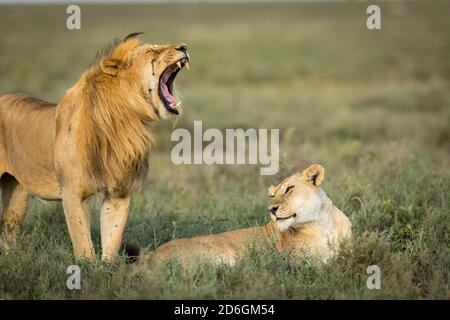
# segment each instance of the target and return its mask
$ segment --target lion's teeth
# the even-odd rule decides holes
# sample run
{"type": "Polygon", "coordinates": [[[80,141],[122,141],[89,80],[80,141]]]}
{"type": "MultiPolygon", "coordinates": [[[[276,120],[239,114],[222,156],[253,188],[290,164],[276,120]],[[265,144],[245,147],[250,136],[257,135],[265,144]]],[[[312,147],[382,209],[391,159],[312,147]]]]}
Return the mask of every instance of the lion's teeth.
{"type": "Polygon", "coordinates": [[[179,107],[182,103],[182,101],[179,101],[175,104],[173,101],[170,105],[170,107],[175,108],[179,107]]]}
{"type": "Polygon", "coordinates": [[[188,71],[190,67],[189,65],[189,62],[186,62],[185,65],[187,69],[188,71]]]}
{"type": "Polygon", "coordinates": [[[176,63],[179,69],[181,69],[182,68],[181,63],[180,61],[176,61],[178,62],[176,63]]]}

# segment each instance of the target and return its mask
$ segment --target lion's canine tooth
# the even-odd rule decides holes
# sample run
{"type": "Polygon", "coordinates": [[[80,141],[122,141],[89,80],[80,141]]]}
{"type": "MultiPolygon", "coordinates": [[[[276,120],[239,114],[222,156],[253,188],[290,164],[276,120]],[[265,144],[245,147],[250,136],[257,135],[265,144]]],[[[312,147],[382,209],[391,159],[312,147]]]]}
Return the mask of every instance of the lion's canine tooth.
{"type": "Polygon", "coordinates": [[[189,64],[189,63],[190,62],[186,61],[185,65],[187,69],[188,71],[190,67],[189,64]]]}
{"type": "Polygon", "coordinates": [[[181,63],[180,61],[176,61],[178,62],[176,63],[179,69],[180,68],[181,69],[182,68],[181,63]]]}
{"type": "Polygon", "coordinates": [[[182,101],[179,101],[175,104],[173,101],[170,105],[170,107],[175,108],[179,107],[182,103],[182,101]]]}

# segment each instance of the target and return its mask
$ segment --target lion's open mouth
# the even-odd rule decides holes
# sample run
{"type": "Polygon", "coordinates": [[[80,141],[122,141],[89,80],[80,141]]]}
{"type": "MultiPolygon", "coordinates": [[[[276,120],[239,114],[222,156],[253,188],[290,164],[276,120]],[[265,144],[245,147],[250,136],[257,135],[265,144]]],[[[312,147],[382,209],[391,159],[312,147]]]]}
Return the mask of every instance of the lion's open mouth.
{"type": "Polygon", "coordinates": [[[160,98],[164,105],[167,110],[172,113],[178,115],[180,112],[176,109],[181,105],[181,101],[177,101],[173,94],[173,84],[176,77],[179,71],[185,66],[189,69],[189,58],[184,58],[166,68],[160,77],[159,84],[159,94],[160,98]]]}

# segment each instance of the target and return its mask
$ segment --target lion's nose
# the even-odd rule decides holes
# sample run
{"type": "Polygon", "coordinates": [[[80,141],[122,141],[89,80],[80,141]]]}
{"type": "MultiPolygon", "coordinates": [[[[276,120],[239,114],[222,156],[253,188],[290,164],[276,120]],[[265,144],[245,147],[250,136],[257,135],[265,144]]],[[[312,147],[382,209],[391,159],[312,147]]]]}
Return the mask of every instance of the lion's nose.
{"type": "Polygon", "coordinates": [[[269,211],[273,214],[275,215],[279,207],[280,206],[273,206],[269,208],[269,211]]]}
{"type": "Polygon", "coordinates": [[[186,53],[188,48],[187,44],[183,43],[177,46],[179,47],[175,47],[177,48],[175,49],[183,52],[186,53]]]}

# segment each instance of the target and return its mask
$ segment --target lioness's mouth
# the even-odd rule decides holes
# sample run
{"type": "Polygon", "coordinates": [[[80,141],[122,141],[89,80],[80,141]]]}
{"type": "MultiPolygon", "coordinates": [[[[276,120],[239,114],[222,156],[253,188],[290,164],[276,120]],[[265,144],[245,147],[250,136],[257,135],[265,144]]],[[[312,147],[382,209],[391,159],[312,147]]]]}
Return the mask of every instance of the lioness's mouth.
{"type": "Polygon", "coordinates": [[[161,75],[159,81],[159,94],[160,98],[163,103],[165,108],[170,112],[177,115],[180,113],[177,109],[181,104],[181,101],[177,101],[173,94],[173,84],[176,77],[179,71],[185,66],[189,70],[189,59],[186,57],[178,61],[167,67],[161,75]]]}
{"type": "Polygon", "coordinates": [[[297,216],[296,215],[295,213],[290,216],[286,217],[281,217],[275,216],[277,221],[280,220],[284,220],[289,219],[297,216]]]}

